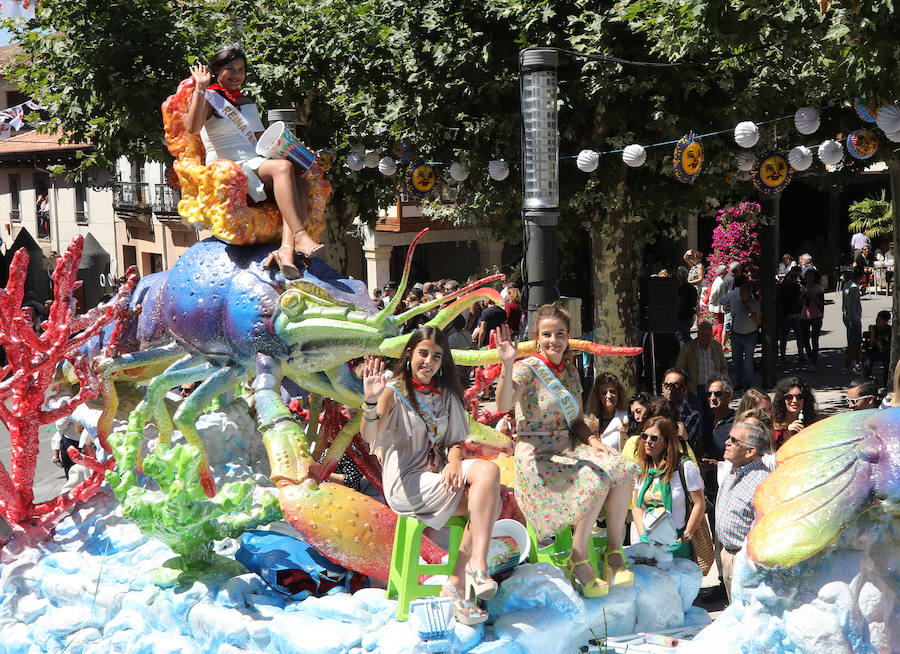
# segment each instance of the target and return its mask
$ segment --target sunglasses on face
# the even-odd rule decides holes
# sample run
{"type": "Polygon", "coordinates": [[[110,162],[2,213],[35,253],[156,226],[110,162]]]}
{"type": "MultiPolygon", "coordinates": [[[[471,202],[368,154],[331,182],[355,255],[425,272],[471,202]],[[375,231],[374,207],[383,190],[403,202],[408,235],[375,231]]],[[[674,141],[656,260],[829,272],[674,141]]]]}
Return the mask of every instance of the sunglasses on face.
{"type": "Polygon", "coordinates": [[[721,398],[724,394],[724,390],[716,390],[714,391],[708,391],[708,396],[711,397],[721,398]]]}
{"type": "Polygon", "coordinates": [[[791,402],[795,401],[799,402],[803,399],[803,395],[801,394],[789,394],[785,395],[785,402],[791,402]]]}
{"type": "Polygon", "coordinates": [[[654,444],[660,441],[661,437],[660,435],[655,434],[641,433],[640,436],[641,440],[645,441],[649,441],[649,443],[654,444]]]}
{"type": "Polygon", "coordinates": [[[740,445],[747,448],[751,447],[750,445],[745,442],[738,439],[733,436],[729,436],[728,441],[734,444],[740,445]]]}
{"type": "Polygon", "coordinates": [[[858,398],[850,398],[848,395],[846,398],[847,403],[849,407],[856,407],[857,403],[872,399],[875,396],[871,395],[866,395],[858,398]]]}
{"type": "Polygon", "coordinates": [[[678,382],[664,382],[663,387],[668,390],[674,389],[679,390],[683,388],[682,383],[678,382]]]}

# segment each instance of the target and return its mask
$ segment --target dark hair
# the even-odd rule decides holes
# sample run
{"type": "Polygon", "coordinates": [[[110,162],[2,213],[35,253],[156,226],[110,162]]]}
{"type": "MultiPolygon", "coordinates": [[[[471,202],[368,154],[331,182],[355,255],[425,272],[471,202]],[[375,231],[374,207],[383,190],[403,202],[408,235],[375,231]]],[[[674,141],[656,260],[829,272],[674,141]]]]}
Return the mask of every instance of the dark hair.
{"type": "Polygon", "coordinates": [[[687,379],[687,375],[683,369],[676,367],[672,367],[667,369],[664,374],[663,379],[671,373],[675,373],[679,374],[682,378],[682,383],[686,383],[687,379]]]}
{"type": "Polygon", "coordinates": [[[869,377],[859,377],[852,380],[848,388],[858,388],[860,395],[864,396],[867,395],[871,395],[877,398],[878,390],[875,380],[869,377]]]}
{"type": "Polygon", "coordinates": [[[797,376],[791,376],[782,379],[777,383],[773,393],[772,403],[773,417],[773,423],[780,424],[784,422],[787,413],[785,397],[791,387],[799,387],[803,398],[804,424],[809,425],[818,420],[818,413],[815,398],[809,385],[805,380],[797,376]]]}
{"type": "Polygon", "coordinates": [[[886,310],[882,310],[877,313],[876,318],[876,319],[880,318],[886,322],[890,322],[891,316],[891,315],[890,311],[886,310]]]}
{"type": "Polygon", "coordinates": [[[396,378],[404,380],[410,401],[416,410],[420,411],[412,383],[412,376],[410,363],[412,354],[416,346],[423,341],[432,340],[443,352],[441,367],[432,379],[432,383],[441,390],[447,390],[459,400],[461,406],[465,407],[462,384],[452,357],[451,348],[446,334],[435,326],[420,326],[411,336],[402,354],[393,371],[396,378]]]}
{"type": "Polygon", "coordinates": [[[599,395],[601,386],[605,386],[610,385],[616,388],[618,398],[615,410],[624,410],[626,406],[625,390],[619,379],[615,374],[607,372],[602,372],[597,375],[591,388],[585,409],[585,413],[599,418],[602,417],[603,410],[599,395]]]}
{"type": "Polygon", "coordinates": [[[223,45],[218,49],[209,60],[208,68],[213,76],[217,76],[217,72],[224,66],[234,60],[242,59],[246,66],[247,60],[246,53],[240,44],[234,43],[223,45]]]}
{"type": "Polygon", "coordinates": [[[679,415],[677,409],[671,401],[662,396],[653,396],[646,405],[645,419],[645,425],[647,420],[652,417],[663,417],[673,422],[677,423],[679,419],[679,415]]]}
{"type": "Polygon", "coordinates": [[[638,392],[628,399],[627,404],[627,419],[628,421],[626,431],[627,435],[632,435],[636,433],[639,426],[631,409],[631,405],[636,402],[647,408],[651,398],[650,394],[643,392],[638,392]]]}

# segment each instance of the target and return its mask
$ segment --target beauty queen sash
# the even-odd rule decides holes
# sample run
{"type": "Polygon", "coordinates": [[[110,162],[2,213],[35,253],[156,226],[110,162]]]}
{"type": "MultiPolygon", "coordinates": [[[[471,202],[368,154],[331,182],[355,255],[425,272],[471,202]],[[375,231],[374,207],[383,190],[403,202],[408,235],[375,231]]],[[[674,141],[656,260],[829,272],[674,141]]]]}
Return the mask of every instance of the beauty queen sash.
{"type": "Polygon", "coordinates": [[[247,120],[238,109],[227,99],[214,91],[206,89],[204,97],[219,115],[233,124],[244,137],[255,147],[257,143],[257,139],[247,120]]]}
{"type": "Polygon", "coordinates": [[[533,371],[535,375],[547,389],[556,399],[561,412],[570,428],[579,415],[579,408],[576,400],[573,394],[565,388],[561,382],[546,365],[541,360],[536,357],[529,357],[524,359],[524,363],[533,371]]]}

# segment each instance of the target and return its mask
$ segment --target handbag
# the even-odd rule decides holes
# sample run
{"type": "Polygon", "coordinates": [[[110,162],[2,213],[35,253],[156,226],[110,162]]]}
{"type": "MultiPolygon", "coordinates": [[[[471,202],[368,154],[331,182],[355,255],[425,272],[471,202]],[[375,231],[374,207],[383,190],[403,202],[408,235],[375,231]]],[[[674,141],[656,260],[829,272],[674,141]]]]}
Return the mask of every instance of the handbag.
{"type": "MultiPolygon", "coordinates": [[[[705,509],[699,525],[691,536],[692,557],[699,566],[704,576],[709,572],[715,559],[715,550],[707,515],[705,509]]],[[[678,469],[680,479],[685,496],[687,509],[687,517],[691,514],[694,504],[686,485],[682,460],[679,464],[678,469]]]]}

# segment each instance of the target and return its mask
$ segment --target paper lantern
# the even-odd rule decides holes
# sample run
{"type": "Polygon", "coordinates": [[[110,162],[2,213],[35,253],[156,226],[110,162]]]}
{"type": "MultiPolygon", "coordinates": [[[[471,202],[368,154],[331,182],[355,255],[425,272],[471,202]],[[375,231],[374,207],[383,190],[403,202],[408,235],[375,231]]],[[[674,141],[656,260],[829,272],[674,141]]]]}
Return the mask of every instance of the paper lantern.
{"type": "Polygon", "coordinates": [[[364,156],[356,152],[351,152],[347,157],[346,163],[346,167],[355,172],[361,170],[365,164],[364,160],[364,156]]]}
{"type": "Polygon", "coordinates": [[[756,145],[759,139],[759,129],[757,125],[750,121],[743,121],[736,126],[734,132],[734,137],[737,144],[744,148],[751,148],[756,145]]]}
{"type": "Polygon", "coordinates": [[[864,121],[870,123],[875,123],[877,118],[878,109],[875,109],[863,103],[861,97],[855,98],[853,103],[854,109],[859,118],[864,121]]]}
{"type": "Polygon", "coordinates": [[[895,132],[886,133],[885,135],[887,139],[893,142],[900,142],[900,130],[899,130],[895,132]]]}
{"type": "Polygon", "coordinates": [[[493,160],[489,162],[488,169],[489,176],[496,181],[503,181],[509,176],[509,167],[507,161],[500,159],[502,160],[493,160]]]}
{"type": "Polygon", "coordinates": [[[813,161],[813,153],[811,149],[805,146],[798,146],[791,149],[788,157],[790,164],[795,170],[800,171],[807,170],[811,165],[813,161]]]}
{"type": "Polygon", "coordinates": [[[593,172],[597,168],[599,161],[599,155],[594,151],[585,149],[580,152],[576,159],[577,167],[584,172],[593,172]]]}
{"type": "Polygon", "coordinates": [[[892,134],[900,131],[900,108],[895,104],[886,104],[879,109],[876,120],[877,126],[886,134],[892,134]]]}
{"type": "Polygon", "coordinates": [[[358,143],[350,144],[350,152],[358,154],[362,157],[365,157],[366,150],[363,145],[358,143]]]}
{"type": "Polygon", "coordinates": [[[755,188],[763,194],[771,195],[782,191],[791,182],[792,171],[784,152],[777,150],[771,150],[756,158],[751,174],[751,178],[755,188]]]}
{"type": "Polygon", "coordinates": [[[393,158],[389,156],[384,156],[378,163],[378,168],[381,173],[386,176],[391,176],[395,174],[397,169],[397,166],[393,158]]]}
{"type": "Polygon", "coordinates": [[[623,162],[630,167],[639,167],[645,163],[646,159],[646,152],[642,145],[637,144],[633,144],[624,148],[622,155],[623,162]]]}
{"type": "Polygon", "coordinates": [[[860,129],[850,133],[847,138],[847,150],[850,155],[857,159],[864,160],[873,156],[877,150],[879,143],[875,133],[868,129],[860,129]]]}
{"type": "Polygon", "coordinates": [[[796,111],[794,118],[795,126],[800,133],[806,135],[811,134],[818,130],[820,123],[820,118],[818,110],[813,107],[802,107],[796,111]]]}
{"type": "Polygon", "coordinates": [[[465,180],[469,176],[469,172],[467,168],[462,163],[458,162],[454,162],[449,169],[449,173],[452,179],[456,181],[461,182],[465,180]]]}
{"type": "Polygon", "coordinates": [[[737,153],[735,157],[737,164],[739,170],[745,172],[752,170],[755,160],[755,158],[752,153],[742,151],[737,153]]]}
{"type": "Polygon", "coordinates": [[[818,155],[821,161],[827,165],[835,165],[841,162],[843,158],[843,147],[837,140],[829,139],[820,144],[818,151],[818,155]]]}
{"type": "Polygon", "coordinates": [[[364,156],[364,163],[365,167],[370,168],[374,168],[378,167],[379,163],[379,155],[378,151],[374,150],[367,150],[364,156]]]}

